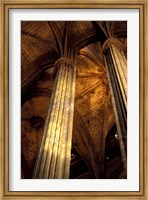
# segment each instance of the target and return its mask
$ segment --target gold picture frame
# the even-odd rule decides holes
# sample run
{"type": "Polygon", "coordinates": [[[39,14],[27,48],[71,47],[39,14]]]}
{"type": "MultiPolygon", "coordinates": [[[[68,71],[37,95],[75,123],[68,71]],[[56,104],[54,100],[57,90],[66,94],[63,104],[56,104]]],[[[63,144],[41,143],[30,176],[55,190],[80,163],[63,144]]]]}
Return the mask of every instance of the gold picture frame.
{"type": "Polygon", "coordinates": [[[148,95],[146,87],[148,83],[147,79],[148,74],[148,70],[147,65],[148,65],[147,50],[148,35],[147,28],[147,19],[148,21],[147,12],[147,1],[141,0],[137,1],[137,0],[130,1],[126,0],[122,1],[112,0],[108,0],[104,1],[100,0],[86,0],[82,2],[78,0],[74,1],[71,0],[67,1],[63,1],[57,0],[53,1],[47,0],[39,1],[41,0],[28,0],[24,1],[20,0],[1,0],[0,4],[1,16],[1,24],[0,45],[1,49],[0,53],[1,57],[0,62],[1,62],[0,69],[0,93],[1,97],[0,100],[0,128],[1,126],[0,141],[0,199],[132,199],[136,200],[141,199],[141,200],[148,199],[148,154],[147,150],[148,140],[147,132],[148,128],[147,122],[148,116],[148,103],[147,99],[148,95]],[[140,138],[139,136],[140,146],[140,187],[138,192],[98,192],[39,192],[41,191],[35,192],[28,191],[26,192],[13,192],[9,191],[9,180],[8,182],[9,176],[8,156],[9,150],[9,136],[8,119],[9,117],[8,100],[8,49],[9,51],[8,44],[9,44],[8,37],[9,33],[8,26],[8,17],[9,9],[13,8],[39,8],[105,8],[128,9],[130,8],[135,9],[139,9],[140,13],[140,80],[140,138]]]}

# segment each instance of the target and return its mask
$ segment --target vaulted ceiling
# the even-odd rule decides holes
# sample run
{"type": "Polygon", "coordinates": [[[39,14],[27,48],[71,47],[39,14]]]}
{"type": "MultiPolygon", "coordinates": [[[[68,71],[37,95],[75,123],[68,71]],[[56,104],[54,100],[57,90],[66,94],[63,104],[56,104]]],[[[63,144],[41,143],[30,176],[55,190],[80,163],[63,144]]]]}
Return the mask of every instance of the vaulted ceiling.
{"type": "Polygon", "coordinates": [[[67,43],[68,48],[68,52],[73,52],[76,56],[76,61],[77,73],[76,78],[75,101],[73,129],[71,168],[71,174],[70,178],[125,178],[121,158],[119,145],[115,123],[115,120],[107,78],[106,69],[103,61],[102,46],[104,41],[109,37],[115,37],[119,39],[123,45],[125,56],[127,47],[127,23],[119,21],[113,22],[111,21],[107,22],[103,21],[99,22],[64,22],[60,21],[56,22],[36,21],[23,21],[21,24],[21,71],[22,108],[21,114],[22,120],[21,126],[22,128],[21,144],[22,154],[22,177],[27,178],[31,178],[36,156],[40,145],[53,86],[54,82],[54,78],[53,74],[55,61],[62,56],[63,50],[66,23],[69,24],[67,43]]]}

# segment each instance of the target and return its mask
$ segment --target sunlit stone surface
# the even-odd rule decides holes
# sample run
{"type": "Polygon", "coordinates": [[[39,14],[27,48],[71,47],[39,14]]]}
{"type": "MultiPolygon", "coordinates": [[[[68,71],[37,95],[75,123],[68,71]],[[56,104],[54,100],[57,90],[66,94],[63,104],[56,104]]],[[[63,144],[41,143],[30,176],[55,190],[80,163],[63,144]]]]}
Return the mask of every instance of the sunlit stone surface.
{"type": "Polygon", "coordinates": [[[51,178],[51,179],[56,178],[69,178],[69,172],[71,153],[72,134],[73,116],[74,104],[75,82],[75,65],[68,60],[70,59],[64,59],[63,61],[61,58],[60,62],[57,62],[55,67],[57,67],[57,72],[55,81],[50,104],[47,118],[45,127],[42,141],[37,160],[35,166],[33,176],[34,180],[36,178],[42,179],[42,178],[46,179],[51,178]]]}

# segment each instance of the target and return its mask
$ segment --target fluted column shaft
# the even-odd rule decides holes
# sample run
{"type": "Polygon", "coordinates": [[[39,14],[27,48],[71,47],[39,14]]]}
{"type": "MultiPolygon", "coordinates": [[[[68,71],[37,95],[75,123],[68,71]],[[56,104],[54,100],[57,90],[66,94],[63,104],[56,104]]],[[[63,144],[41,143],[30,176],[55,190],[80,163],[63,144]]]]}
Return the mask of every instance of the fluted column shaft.
{"type": "Polygon", "coordinates": [[[57,70],[56,77],[50,103],[47,117],[43,135],[42,141],[39,152],[36,162],[33,174],[33,178],[40,179],[52,179],[69,178],[69,173],[71,154],[72,133],[73,117],[74,104],[75,82],[75,75],[76,73],[75,66],[70,59],[64,57],[60,59],[55,63],[55,67],[57,70]]]}
{"type": "Polygon", "coordinates": [[[117,129],[118,131],[120,148],[121,152],[122,160],[124,165],[125,173],[127,173],[127,122],[127,64],[126,59],[122,50],[122,45],[119,40],[118,40],[114,38],[110,38],[105,41],[105,42],[103,46],[104,59],[107,72],[108,80],[111,93],[112,102],[115,115],[117,129]]]}

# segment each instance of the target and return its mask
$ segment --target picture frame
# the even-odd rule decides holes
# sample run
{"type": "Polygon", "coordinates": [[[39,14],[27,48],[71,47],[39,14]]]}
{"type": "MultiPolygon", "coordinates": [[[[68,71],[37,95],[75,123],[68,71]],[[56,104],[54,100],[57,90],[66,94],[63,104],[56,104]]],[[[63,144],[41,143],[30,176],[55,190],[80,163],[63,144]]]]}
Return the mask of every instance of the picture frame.
{"type": "Polygon", "coordinates": [[[1,95],[0,102],[1,116],[0,114],[1,130],[1,136],[0,144],[1,148],[0,155],[0,178],[1,182],[0,189],[0,195],[1,199],[33,199],[31,198],[40,199],[80,199],[136,199],[134,200],[143,199],[148,199],[148,181],[148,162],[147,147],[148,143],[147,132],[147,116],[148,112],[147,108],[148,104],[147,99],[147,89],[146,91],[148,70],[147,68],[148,60],[146,56],[147,54],[147,43],[148,39],[147,34],[147,1],[122,1],[118,2],[117,0],[98,1],[96,0],[92,1],[86,0],[82,4],[81,1],[62,1],[62,2],[58,0],[53,2],[45,0],[41,2],[42,1],[36,0],[37,1],[31,0],[24,1],[18,0],[12,1],[2,0],[0,5],[1,15],[1,32],[0,37],[1,51],[0,84],[1,95]],[[14,9],[14,8],[18,9],[19,8],[25,9],[30,8],[36,9],[45,8],[65,8],[67,9],[72,8],[76,9],[83,8],[99,8],[128,9],[130,8],[135,9],[139,9],[140,17],[140,31],[139,29],[140,37],[140,128],[139,132],[140,154],[139,152],[140,160],[140,168],[139,172],[140,176],[140,186],[139,191],[135,192],[118,192],[120,191],[112,192],[105,192],[101,191],[95,192],[87,192],[82,191],[76,192],[66,192],[62,191],[58,192],[40,192],[42,191],[33,192],[29,191],[25,192],[9,191],[9,113],[9,93],[8,95],[9,78],[8,74],[9,70],[8,63],[9,53],[9,30],[8,26],[9,22],[9,9],[14,9]]]}

